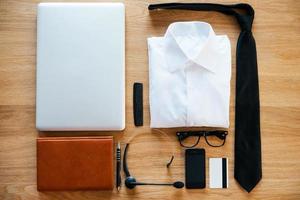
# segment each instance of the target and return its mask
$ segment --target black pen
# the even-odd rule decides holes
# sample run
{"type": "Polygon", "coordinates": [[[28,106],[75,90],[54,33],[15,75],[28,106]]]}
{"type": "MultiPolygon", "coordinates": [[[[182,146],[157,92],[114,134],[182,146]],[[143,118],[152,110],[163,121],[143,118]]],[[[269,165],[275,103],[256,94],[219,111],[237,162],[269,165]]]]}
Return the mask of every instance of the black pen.
{"type": "Polygon", "coordinates": [[[120,143],[119,141],[117,145],[116,156],[116,161],[117,159],[116,168],[116,183],[117,189],[119,192],[121,185],[121,173],[120,175],[121,167],[121,150],[120,143]]]}

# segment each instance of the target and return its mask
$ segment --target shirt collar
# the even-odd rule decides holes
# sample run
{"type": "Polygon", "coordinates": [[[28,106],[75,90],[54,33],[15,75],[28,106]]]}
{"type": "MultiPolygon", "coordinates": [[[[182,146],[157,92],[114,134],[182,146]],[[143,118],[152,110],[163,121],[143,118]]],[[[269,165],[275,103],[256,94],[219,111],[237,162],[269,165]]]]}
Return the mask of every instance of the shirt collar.
{"type": "Polygon", "coordinates": [[[196,64],[196,65],[204,68],[212,72],[215,72],[216,64],[218,57],[218,52],[215,47],[216,43],[216,36],[210,24],[203,22],[178,22],[170,24],[164,37],[165,45],[164,44],[165,50],[165,56],[168,70],[172,72],[185,67],[190,63],[196,64]]]}

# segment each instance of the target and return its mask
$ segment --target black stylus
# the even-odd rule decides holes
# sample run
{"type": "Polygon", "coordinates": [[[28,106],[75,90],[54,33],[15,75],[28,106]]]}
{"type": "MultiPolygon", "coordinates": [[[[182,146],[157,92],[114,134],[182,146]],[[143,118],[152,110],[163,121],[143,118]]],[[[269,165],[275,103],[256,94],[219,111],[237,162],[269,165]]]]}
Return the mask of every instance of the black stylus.
{"type": "Polygon", "coordinates": [[[116,183],[117,189],[119,192],[121,185],[121,173],[120,175],[121,167],[121,150],[120,143],[119,141],[117,145],[116,156],[116,161],[117,159],[116,168],[116,183]]]}

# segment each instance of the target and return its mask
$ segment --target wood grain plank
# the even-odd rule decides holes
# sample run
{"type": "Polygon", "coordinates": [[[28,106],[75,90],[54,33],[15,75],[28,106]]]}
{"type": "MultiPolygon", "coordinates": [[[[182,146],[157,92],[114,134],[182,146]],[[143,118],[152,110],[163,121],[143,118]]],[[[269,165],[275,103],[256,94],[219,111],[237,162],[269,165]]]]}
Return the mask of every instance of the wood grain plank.
{"type": "MultiPolygon", "coordinates": [[[[169,137],[169,141],[154,130],[149,129],[148,72],[147,37],[163,35],[170,23],[177,21],[203,20],[211,24],[217,34],[227,34],[230,39],[232,48],[232,71],[230,109],[230,122],[229,135],[225,146],[220,148],[210,148],[202,140],[198,147],[205,147],[208,157],[216,157],[225,156],[229,158],[229,189],[223,190],[216,190],[207,188],[203,190],[177,190],[167,187],[139,187],[132,191],[127,190],[123,187],[121,191],[87,191],[65,192],[36,192],[36,146],[35,141],[39,134],[35,128],[35,66],[36,44],[36,7],[39,0],[0,0],[0,199],[11,200],[21,199],[36,200],[84,199],[94,200],[109,199],[113,200],[120,199],[224,199],[300,199],[300,98],[300,72],[299,68],[300,58],[300,1],[296,0],[281,1],[277,0],[246,0],[255,8],[256,14],[253,30],[257,45],[260,81],[263,179],[251,194],[244,192],[236,183],[233,174],[235,75],[235,57],[236,43],[239,33],[239,28],[234,18],[213,12],[175,11],[168,11],[149,13],[146,6],[150,3],[168,2],[172,0],[158,1],[125,0],[126,10],[126,129],[122,133],[108,132],[72,132],[40,133],[41,136],[62,135],[114,135],[114,138],[122,141],[123,145],[135,135],[140,135],[135,140],[130,152],[129,164],[132,172],[140,181],[153,181],[160,182],[184,179],[184,151],[179,146],[176,140],[175,133],[177,129],[162,129],[169,137]],[[132,101],[132,86],[135,81],[144,82],[144,114],[145,126],[137,128],[133,126],[132,101]],[[176,156],[172,167],[168,171],[164,166],[173,151],[176,156]]],[[[221,3],[239,3],[237,0],[228,1],[217,0],[221,3]]],[[[205,2],[201,0],[192,2],[205,2]]]]}

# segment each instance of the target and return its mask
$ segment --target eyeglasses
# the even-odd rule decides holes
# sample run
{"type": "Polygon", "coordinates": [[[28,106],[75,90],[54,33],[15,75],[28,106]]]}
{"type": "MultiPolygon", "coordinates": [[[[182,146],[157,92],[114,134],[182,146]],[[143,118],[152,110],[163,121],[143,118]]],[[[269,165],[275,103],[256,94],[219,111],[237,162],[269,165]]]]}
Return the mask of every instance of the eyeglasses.
{"type": "Polygon", "coordinates": [[[187,148],[192,148],[196,146],[199,143],[201,136],[204,136],[206,142],[209,146],[216,147],[220,147],[224,145],[226,140],[226,135],[227,137],[228,133],[227,131],[184,131],[182,132],[177,132],[176,134],[178,139],[181,146],[187,148]],[[188,145],[188,143],[182,141],[186,140],[186,139],[191,136],[198,137],[192,144],[193,145],[188,145]]]}

